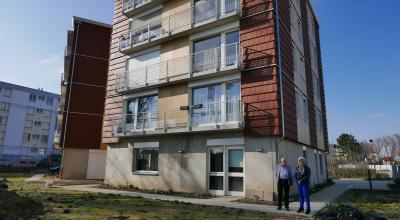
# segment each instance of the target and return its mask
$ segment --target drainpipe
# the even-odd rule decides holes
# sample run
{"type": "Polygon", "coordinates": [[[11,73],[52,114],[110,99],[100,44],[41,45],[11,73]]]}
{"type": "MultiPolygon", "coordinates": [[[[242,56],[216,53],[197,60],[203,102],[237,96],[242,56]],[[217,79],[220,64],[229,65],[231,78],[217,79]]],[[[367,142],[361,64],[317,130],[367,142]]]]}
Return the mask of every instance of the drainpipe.
{"type": "Polygon", "coordinates": [[[70,101],[72,89],[72,83],[74,74],[74,70],[76,58],[76,53],[78,40],[80,25],[81,22],[78,20],[79,21],[75,21],[76,29],[75,43],[73,53],[73,60],[71,74],[70,80],[68,81],[69,89],[67,106],[65,122],[64,128],[62,152],[62,156],[61,160],[60,171],[61,177],[62,177],[64,161],[65,143],[66,134],[67,130],[68,120],[70,104],[70,101]]]}
{"type": "MultiPolygon", "coordinates": [[[[273,161],[274,165],[276,165],[278,160],[279,160],[278,155],[279,146],[284,139],[285,137],[284,111],[283,96],[282,73],[281,51],[280,36],[280,28],[279,11],[278,0],[275,0],[275,16],[276,22],[275,20],[276,25],[277,37],[277,43],[278,51],[277,49],[278,65],[279,85],[280,98],[281,118],[281,123],[282,131],[280,139],[276,141],[275,148],[275,153],[276,151],[275,157],[275,161],[273,161]]],[[[275,173],[273,169],[274,176],[273,174],[273,178],[274,182],[273,185],[273,190],[275,193],[275,173]]]]}

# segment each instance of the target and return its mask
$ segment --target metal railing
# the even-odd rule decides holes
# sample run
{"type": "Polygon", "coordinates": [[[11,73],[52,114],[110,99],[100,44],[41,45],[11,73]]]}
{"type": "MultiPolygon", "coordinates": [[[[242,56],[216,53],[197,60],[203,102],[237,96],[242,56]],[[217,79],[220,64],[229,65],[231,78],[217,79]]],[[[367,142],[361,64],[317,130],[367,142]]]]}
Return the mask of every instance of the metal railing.
{"type": "Polygon", "coordinates": [[[190,8],[171,15],[149,23],[145,25],[132,29],[121,35],[119,45],[121,51],[134,46],[143,42],[148,42],[152,40],[161,38],[181,32],[190,29],[194,25],[207,21],[220,18],[221,16],[235,12],[239,12],[238,5],[238,0],[212,0],[194,6],[190,8]]]}
{"type": "Polygon", "coordinates": [[[117,92],[123,92],[133,88],[147,85],[153,83],[157,83],[163,81],[169,81],[175,78],[180,79],[184,77],[188,78],[192,76],[196,73],[214,73],[224,69],[239,68],[241,65],[241,50],[239,42],[220,47],[214,48],[171,60],[142,67],[136,68],[117,74],[115,87],[117,92]]]}
{"type": "Polygon", "coordinates": [[[213,103],[209,103],[196,108],[190,107],[186,110],[178,109],[170,109],[164,110],[121,115],[112,119],[112,132],[114,136],[123,135],[131,135],[147,133],[186,132],[197,128],[203,130],[210,130],[223,129],[225,125],[228,128],[240,128],[243,124],[244,120],[243,113],[243,104],[240,100],[236,99],[223,102],[213,103]]]}

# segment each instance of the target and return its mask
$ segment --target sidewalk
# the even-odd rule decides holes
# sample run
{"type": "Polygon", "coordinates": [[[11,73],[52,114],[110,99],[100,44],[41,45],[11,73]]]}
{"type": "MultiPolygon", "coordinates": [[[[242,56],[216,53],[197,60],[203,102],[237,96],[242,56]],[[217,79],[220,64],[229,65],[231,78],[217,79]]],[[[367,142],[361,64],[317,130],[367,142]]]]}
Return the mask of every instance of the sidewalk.
{"type": "MultiPolygon", "coordinates": [[[[303,215],[305,214],[295,212],[299,206],[298,202],[294,202],[290,203],[290,211],[282,210],[276,210],[276,206],[243,203],[233,202],[241,198],[229,196],[206,199],[190,198],[156,194],[152,194],[137,192],[113,190],[107,189],[95,188],[95,185],[74,185],[72,186],[58,186],[64,189],[97,193],[113,194],[125,196],[138,197],[155,200],[174,201],[178,201],[188,203],[211,206],[220,206],[230,208],[240,209],[263,212],[294,215],[303,215]]],[[[332,202],[347,190],[353,186],[353,184],[345,181],[339,181],[333,185],[322,190],[310,196],[311,201],[311,214],[314,214],[324,207],[328,203],[332,202]]]]}
{"type": "Polygon", "coordinates": [[[26,179],[25,181],[30,182],[34,181],[38,181],[42,179],[45,175],[46,174],[37,174],[31,177],[26,179]]]}

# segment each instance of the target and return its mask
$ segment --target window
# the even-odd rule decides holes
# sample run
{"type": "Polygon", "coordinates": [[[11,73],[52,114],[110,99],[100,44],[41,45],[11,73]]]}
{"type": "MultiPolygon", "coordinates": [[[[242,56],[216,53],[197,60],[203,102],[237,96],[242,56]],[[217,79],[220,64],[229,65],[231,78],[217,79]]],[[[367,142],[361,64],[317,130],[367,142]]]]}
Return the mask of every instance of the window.
{"type": "Polygon", "coordinates": [[[299,90],[297,89],[295,89],[295,93],[296,105],[296,112],[297,118],[301,118],[302,106],[301,108],[302,104],[302,96],[299,90]]]}
{"type": "Polygon", "coordinates": [[[157,124],[158,98],[157,94],[152,96],[142,97],[131,100],[128,100],[127,105],[127,113],[126,118],[127,128],[132,130],[137,129],[143,129],[156,128],[157,124]]]}
{"type": "Polygon", "coordinates": [[[41,138],[41,142],[43,143],[47,143],[48,141],[48,135],[42,135],[41,138]]]}
{"type": "Polygon", "coordinates": [[[32,140],[36,140],[36,141],[40,139],[40,135],[38,134],[33,134],[32,136],[32,140]]]}
{"type": "Polygon", "coordinates": [[[9,109],[10,104],[9,103],[1,102],[0,105],[0,111],[8,111],[9,109]]]}
{"type": "Polygon", "coordinates": [[[235,0],[225,0],[221,1],[215,0],[194,0],[194,20],[195,24],[217,18],[219,15],[223,14],[227,14],[235,11],[237,7],[236,2],[235,0]]]}
{"type": "MultiPolygon", "coordinates": [[[[318,176],[318,168],[319,170],[318,161],[317,153],[318,152],[314,151],[314,157],[315,163],[315,167],[317,171],[316,173],[318,176]]],[[[316,181],[318,181],[317,179],[316,181]]]]}
{"type": "Polygon", "coordinates": [[[30,102],[36,102],[37,96],[36,94],[30,94],[29,99],[30,102]]]}
{"type": "Polygon", "coordinates": [[[4,131],[0,131],[0,140],[3,140],[5,136],[5,132],[4,131]]]}
{"type": "Polygon", "coordinates": [[[30,142],[31,138],[31,134],[27,133],[24,133],[23,138],[24,142],[30,142]]]}
{"type": "Polygon", "coordinates": [[[47,105],[52,106],[53,104],[53,98],[49,97],[47,97],[46,103],[47,105]]]}
{"type": "Polygon", "coordinates": [[[160,21],[162,13],[162,9],[157,10],[144,15],[140,17],[135,17],[130,23],[130,28],[132,37],[130,38],[131,44],[136,44],[157,37],[161,36],[163,34],[167,34],[169,30],[164,30],[162,29],[162,25],[166,26],[161,20],[160,21]]]}
{"type": "Polygon", "coordinates": [[[44,96],[40,96],[39,94],[38,99],[38,101],[40,101],[44,102],[45,101],[45,97],[44,96]]]}
{"type": "Polygon", "coordinates": [[[304,112],[303,120],[307,123],[309,122],[309,118],[308,107],[308,101],[306,97],[303,97],[303,107],[304,111],[303,114],[304,112]]]}
{"type": "Polygon", "coordinates": [[[10,98],[12,93],[12,89],[6,88],[4,88],[3,91],[3,97],[5,97],[10,98]]]}
{"type": "Polygon", "coordinates": [[[32,147],[31,149],[30,147],[30,152],[33,153],[38,153],[38,148],[36,147],[32,147]]]}
{"type": "Polygon", "coordinates": [[[303,28],[302,23],[300,19],[301,18],[298,18],[297,23],[297,29],[298,33],[297,33],[300,41],[302,44],[303,40],[303,30],[302,30],[303,28]]]}
{"type": "Polygon", "coordinates": [[[149,82],[155,82],[159,80],[160,74],[160,51],[161,50],[157,49],[152,51],[129,58],[128,63],[128,71],[127,76],[131,85],[132,84],[133,86],[142,85],[149,82]]]}
{"type": "Polygon", "coordinates": [[[41,126],[42,124],[42,122],[38,121],[34,121],[34,126],[37,127],[41,126]]]}
{"type": "Polygon", "coordinates": [[[39,114],[43,114],[43,109],[39,108],[37,108],[36,107],[35,112],[39,114]]]}
{"type": "Polygon", "coordinates": [[[196,41],[193,44],[193,71],[195,72],[210,71],[220,67],[228,67],[234,65],[238,65],[239,51],[239,32],[235,31],[235,32],[226,33],[222,33],[218,35],[209,38],[196,41]]]}
{"type": "Polygon", "coordinates": [[[33,122],[32,120],[27,120],[25,124],[25,128],[32,128],[33,122]]]}
{"type": "Polygon", "coordinates": [[[7,123],[8,118],[4,116],[0,116],[0,125],[6,125],[7,123]]]}
{"type": "Polygon", "coordinates": [[[202,105],[202,108],[192,109],[192,126],[206,125],[212,123],[238,122],[240,118],[240,82],[235,81],[233,82],[223,83],[201,87],[193,88],[192,93],[192,105],[202,105]]]}
{"type": "Polygon", "coordinates": [[[137,172],[144,171],[153,172],[158,171],[158,148],[135,148],[134,151],[135,151],[136,159],[135,167],[134,171],[139,171],[137,172]]]}

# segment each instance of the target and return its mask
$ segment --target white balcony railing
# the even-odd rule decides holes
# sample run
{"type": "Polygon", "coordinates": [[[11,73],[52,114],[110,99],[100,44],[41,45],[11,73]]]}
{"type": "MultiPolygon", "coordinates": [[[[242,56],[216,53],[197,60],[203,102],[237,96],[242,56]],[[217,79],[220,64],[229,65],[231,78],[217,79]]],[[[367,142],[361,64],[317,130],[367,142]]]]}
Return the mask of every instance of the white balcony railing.
{"type": "Polygon", "coordinates": [[[112,131],[114,136],[125,136],[149,134],[185,132],[191,131],[202,130],[233,129],[242,127],[244,121],[243,114],[243,103],[239,100],[233,100],[229,101],[216,103],[210,103],[206,105],[199,105],[195,108],[192,106],[186,110],[178,109],[172,109],[150,112],[143,112],[132,114],[121,115],[112,119],[112,131]]]}
{"type": "Polygon", "coordinates": [[[158,39],[188,30],[194,25],[202,23],[211,20],[219,19],[225,15],[239,12],[238,5],[238,0],[212,0],[196,5],[191,8],[171,15],[149,23],[145,25],[132,29],[120,36],[119,47],[121,51],[133,47],[142,43],[158,39]]]}
{"type": "Polygon", "coordinates": [[[124,92],[128,90],[156,83],[172,81],[175,79],[179,79],[193,77],[197,74],[209,74],[230,69],[239,68],[241,64],[241,50],[239,42],[232,44],[203,51],[186,56],[142,67],[136,68],[117,74],[115,87],[117,92],[124,92]]]}

